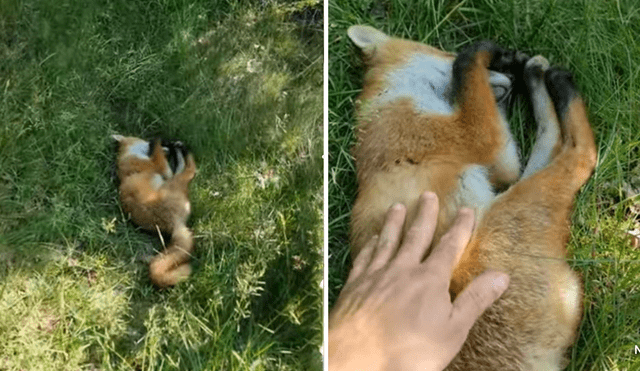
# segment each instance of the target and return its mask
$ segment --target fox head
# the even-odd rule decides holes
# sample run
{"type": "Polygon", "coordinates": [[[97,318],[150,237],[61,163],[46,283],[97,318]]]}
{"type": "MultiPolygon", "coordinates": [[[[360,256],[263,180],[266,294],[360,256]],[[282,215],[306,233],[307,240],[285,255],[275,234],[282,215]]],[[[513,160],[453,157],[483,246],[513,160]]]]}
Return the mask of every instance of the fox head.
{"type": "Polygon", "coordinates": [[[135,154],[140,155],[137,157],[148,157],[149,147],[149,142],[139,138],[135,137],[127,137],[120,135],[116,134],[111,137],[118,142],[118,147],[119,157],[128,154],[135,154]]]}
{"type": "Polygon", "coordinates": [[[382,62],[391,59],[399,62],[409,57],[416,52],[446,59],[453,59],[455,55],[441,50],[431,46],[413,41],[390,37],[383,32],[369,26],[362,25],[350,26],[347,32],[349,37],[363,52],[367,58],[373,59],[372,61],[382,62]]]}
{"type": "MultiPolygon", "coordinates": [[[[368,99],[376,97],[382,92],[401,91],[403,96],[417,96],[423,90],[433,91],[439,100],[452,103],[453,98],[451,94],[452,65],[456,55],[419,42],[392,37],[370,26],[357,25],[351,27],[346,31],[349,37],[362,51],[367,69],[361,99],[368,99]]],[[[504,74],[490,71],[490,83],[498,102],[506,102],[511,95],[512,85],[510,78],[504,74]]],[[[433,94],[429,93],[425,95],[431,99],[433,94]]],[[[437,111],[446,112],[445,108],[441,108],[437,111]]]]}

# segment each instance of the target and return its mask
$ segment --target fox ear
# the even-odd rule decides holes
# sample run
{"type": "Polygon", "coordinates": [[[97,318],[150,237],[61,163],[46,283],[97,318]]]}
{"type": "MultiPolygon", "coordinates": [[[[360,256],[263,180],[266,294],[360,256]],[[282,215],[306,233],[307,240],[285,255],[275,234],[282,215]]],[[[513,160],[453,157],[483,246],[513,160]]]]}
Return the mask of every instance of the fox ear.
{"type": "Polygon", "coordinates": [[[371,51],[376,47],[382,44],[390,39],[390,37],[384,33],[372,27],[368,26],[360,25],[352,26],[347,30],[348,37],[360,48],[365,52],[371,51]]]}
{"type": "Polygon", "coordinates": [[[124,136],[116,134],[112,135],[112,138],[118,142],[122,141],[124,138],[124,136]]]}

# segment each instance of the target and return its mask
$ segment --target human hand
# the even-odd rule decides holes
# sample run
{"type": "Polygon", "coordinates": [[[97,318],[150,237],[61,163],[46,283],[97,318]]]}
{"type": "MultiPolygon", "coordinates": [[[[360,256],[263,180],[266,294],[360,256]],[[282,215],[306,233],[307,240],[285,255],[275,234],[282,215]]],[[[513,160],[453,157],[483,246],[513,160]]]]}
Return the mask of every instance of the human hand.
{"type": "Polygon", "coordinates": [[[438,202],[435,193],[426,193],[421,196],[417,219],[406,233],[403,244],[399,247],[406,211],[403,205],[395,205],[389,209],[380,236],[371,239],[356,258],[346,283],[330,315],[329,322],[329,367],[330,371],[351,370],[443,370],[460,350],[470,329],[477,319],[508,287],[509,277],[504,273],[486,272],[477,277],[452,303],[448,290],[452,272],[470,239],[474,224],[473,210],[462,208],[455,223],[425,261],[421,262],[432,240],[438,212],[438,202]]]}

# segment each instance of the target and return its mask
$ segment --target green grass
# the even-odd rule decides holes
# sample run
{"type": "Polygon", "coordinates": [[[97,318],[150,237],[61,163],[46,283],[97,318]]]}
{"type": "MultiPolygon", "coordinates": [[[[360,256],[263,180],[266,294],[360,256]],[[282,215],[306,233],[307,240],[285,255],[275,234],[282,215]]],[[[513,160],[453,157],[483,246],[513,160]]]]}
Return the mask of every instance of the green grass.
{"type": "MultiPolygon", "coordinates": [[[[636,0],[619,1],[557,0],[501,1],[486,0],[466,1],[429,1],[333,0],[329,5],[329,273],[330,304],[335,301],[351,264],[348,254],[348,222],[356,191],[354,166],[350,151],[354,141],[354,102],[361,88],[363,68],[359,52],[346,36],[346,28],[356,24],[369,24],[392,35],[421,41],[453,52],[476,40],[491,39],[504,46],[546,56],[553,63],[571,69],[586,100],[599,151],[599,163],[594,175],[577,197],[569,249],[575,258],[570,263],[583,276],[585,292],[583,320],[576,345],[572,348],[570,370],[640,370],[640,355],[634,355],[634,346],[640,344],[640,249],[631,246],[624,232],[639,227],[640,192],[640,9],[636,0]]],[[[526,110],[519,107],[512,118],[512,129],[526,157],[531,147],[535,128],[530,124],[524,125],[526,110]]]]}
{"type": "Polygon", "coordinates": [[[0,370],[292,370],[321,369],[322,317],[322,75],[322,5],[317,1],[116,1],[0,0],[0,370]],[[115,175],[115,145],[109,136],[116,133],[149,138],[158,135],[183,141],[194,152],[198,170],[189,190],[193,211],[190,223],[195,235],[194,272],[187,281],[167,291],[154,288],[148,277],[148,260],[162,247],[158,237],[139,230],[127,220],[118,203],[115,175]]]}

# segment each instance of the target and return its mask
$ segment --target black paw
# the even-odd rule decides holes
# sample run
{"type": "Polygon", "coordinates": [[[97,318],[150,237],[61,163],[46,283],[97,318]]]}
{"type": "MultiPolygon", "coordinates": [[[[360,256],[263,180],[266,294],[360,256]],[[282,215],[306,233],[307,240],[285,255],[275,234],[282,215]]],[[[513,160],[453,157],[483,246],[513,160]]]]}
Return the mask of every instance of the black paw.
{"type": "Polygon", "coordinates": [[[517,77],[522,76],[526,62],[531,58],[527,54],[519,51],[500,49],[494,53],[488,69],[490,69],[499,72],[512,74],[517,77]]]}
{"type": "Polygon", "coordinates": [[[181,153],[183,157],[186,157],[189,152],[188,148],[185,146],[183,142],[179,141],[175,141],[163,140],[162,144],[164,148],[167,148],[170,152],[174,154],[178,152],[181,153]]]}
{"type": "Polygon", "coordinates": [[[454,62],[453,67],[453,89],[455,96],[459,93],[464,81],[464,76],[475,62],[477,53],[484,51],[488,53],[490,58],[488,69],[508,75],[512,81],[518,85],[518,81],[522,81],[524,70],[524,66],[530,57],[526,54],[520,51],[508,50],[501,47],[493,42],[484,40],[474,43],[461,51],[454,62]]]}
{"type": "Polygon", "coordinates": [[[147,151],[147,155],[148,157],[152,157],[154,150],[159,143],[163,148],[164,151],[165,149],[160,138],[157,137],[149,141],[149,146],[147,151]]]}
{"type": "Polygon", "coordinates": [[[488,52],[491,58],[489,66],[489,69],[499,72],[506,73],[514,73],[523,70],[526,63],[531,57],[525,53],[520,51],[505,49],[491,41],[484,40],[475,43],[467,47],[459,54],[454,63],[454,71],[457,63],[459,69],[471,65],[475,59],[475,55],[479,52],[484,51],[488,52]]]}
{"type": "Polygon", "coordinates": [[[501,54],[502,50],[497,44],[490,41],[479,41],[463,49],[457,56],[454,62],[453,67],[453,73],[454,77],[463,75],[475,62],[475,58],[477,53],[483,51],[487,51],[491,55],[497,52],[501,54]]]}
{"type": "Polygon", "coordinates": [[[566,111],[570,102],[579,94],[575,86],[572,73],[566,70],[556,67],[552,67],[546,71],[544,76],[545,84],[554,104],[557,114],[561,117],[566,111]]]}

